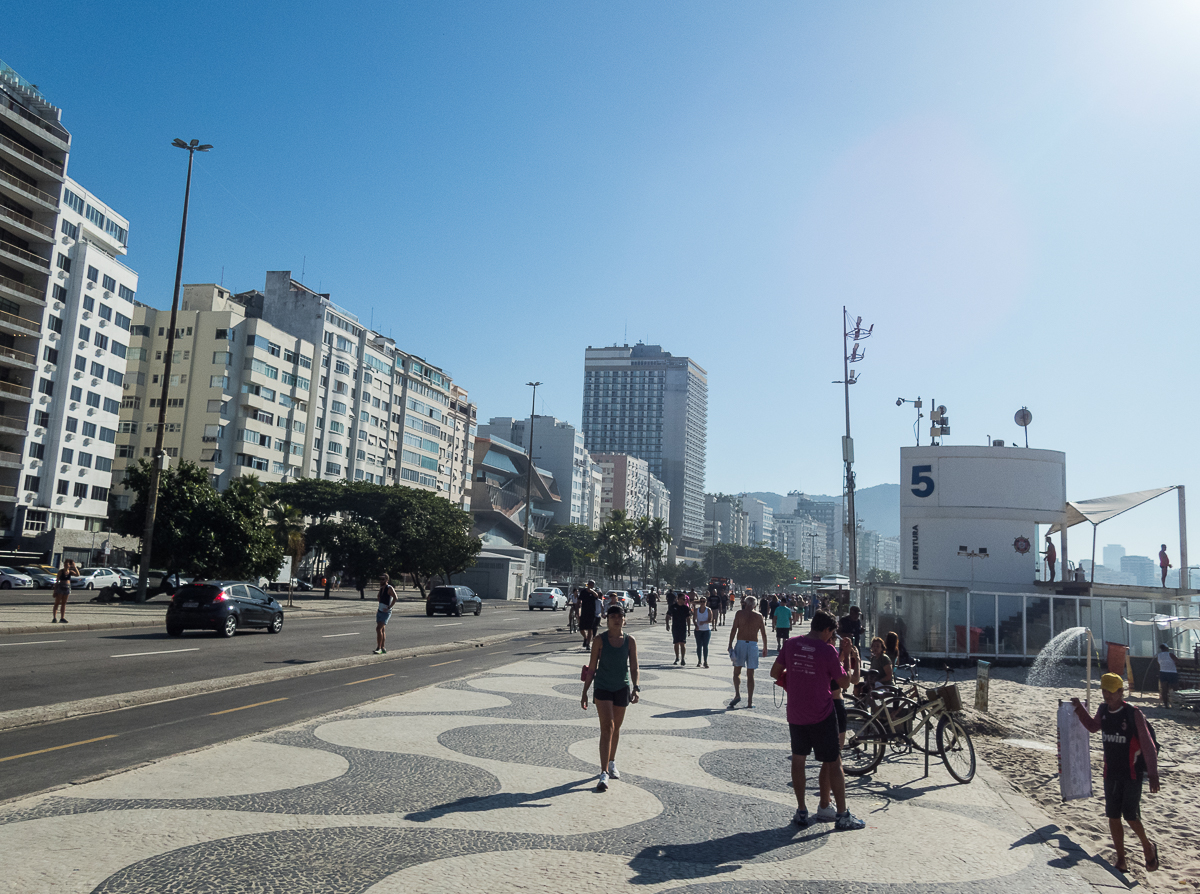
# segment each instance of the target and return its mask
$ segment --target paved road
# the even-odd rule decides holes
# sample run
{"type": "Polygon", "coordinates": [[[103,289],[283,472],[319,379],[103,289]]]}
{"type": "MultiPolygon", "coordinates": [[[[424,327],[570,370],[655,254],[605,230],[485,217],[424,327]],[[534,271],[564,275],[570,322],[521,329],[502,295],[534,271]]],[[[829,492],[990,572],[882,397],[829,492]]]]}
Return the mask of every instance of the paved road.
{"type": "MultiPolygon", "coordinates": [[[[290,618],[279,636],[248,629],[228,640],[206,631],[190,631],[179,637],[169,637],[161,627],[94,631],[74,630],[68,624],[33,634],[0,636],[0,711],[5,711],[265,670],[373,652],[375,645],[373,617],[290,618]]],[[[452,642],[497,634],[546,629],[567,624],[566,613],[530,612],[522,603],[486,604],[480,617],[425,616],[422,603],[398,603],[389,626],[389,650],[452,642]]]]}
{"type": "Polygon", "coordinates": [[[283,726],[378,699],[473,674],[526,657],[572,648],[583,656],[577,637],[564,633],[560,635],[527,636],[487,648],[473,648],[400,660],[381,656],[378,665],[344,669],[13,730],[0,732],[0,801],[103,775],[178,753],[283,726]]]}

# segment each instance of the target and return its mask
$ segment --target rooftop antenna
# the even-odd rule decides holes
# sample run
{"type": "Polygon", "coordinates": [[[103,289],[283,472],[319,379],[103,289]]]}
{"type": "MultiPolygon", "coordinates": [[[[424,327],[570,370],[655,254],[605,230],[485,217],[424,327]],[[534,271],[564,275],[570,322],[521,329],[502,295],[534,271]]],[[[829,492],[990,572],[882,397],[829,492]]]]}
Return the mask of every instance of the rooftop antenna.
{"type": "Polygon", "coordinates": [[[220,284],[223,288],[223,286],[224,266],[222,266],[221,271],[220,284]]]}
{"type": "Polygon", "coordinates": [[[1032,413],[1024,406],[1014,414],[1014,420],[1016,424],[1024,429],[1025,435],[1025,445],[1028,449],[1028,427],[1032,420],[1032,413]]]}
{"type": "Polygon", "coordinates": [[[306,255],[304,255],[302,259],[302,266],[301,283],[305,282],[304,281],[306,268],[306,255]]]}

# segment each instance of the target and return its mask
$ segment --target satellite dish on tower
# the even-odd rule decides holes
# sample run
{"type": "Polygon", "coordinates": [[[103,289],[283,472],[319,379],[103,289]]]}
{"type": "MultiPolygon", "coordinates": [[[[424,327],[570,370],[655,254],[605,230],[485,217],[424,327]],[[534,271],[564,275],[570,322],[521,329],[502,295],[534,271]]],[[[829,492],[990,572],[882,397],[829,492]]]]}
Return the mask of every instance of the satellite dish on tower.
{"type": "Polygon", "coordinates": [[[1014,420],[1018,426],[1022,427],[1025,431],[1025,445],[1028,449],[1028,427],[1032,420],[1032,413],[1025,407],[1023,407],[1014,414],[1014,420]]]}

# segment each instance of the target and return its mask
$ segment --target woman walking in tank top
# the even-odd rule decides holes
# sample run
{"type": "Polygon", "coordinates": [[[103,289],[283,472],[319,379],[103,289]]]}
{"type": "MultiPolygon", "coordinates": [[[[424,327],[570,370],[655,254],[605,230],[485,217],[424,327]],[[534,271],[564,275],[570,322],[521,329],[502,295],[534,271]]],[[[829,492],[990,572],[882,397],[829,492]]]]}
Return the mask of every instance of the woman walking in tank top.
{"type": "Polygon", "coordinates": [[[637,649],[634,638],[621,632],[625,622],[624,610],[618,605],[609,607],[606,617],[607,631],[593,639],[589,664],[584,673],[584,683],[581,705],[585,711],[588,706],[588,690],[595,681],[594,699],[600,722],[600,771],[596,792],[607,792],[608,782],[620,778],[615,761],[621,725],[628,705],[639,701],[637,649]]]}
{"type": "Polygon", "coordinates": [[[697,667],[708,668],[708,652],[712,631],[714,616],[713,610],[709,608],[707,598],[701,597],[693,615],[697,652],[697,667]]]}

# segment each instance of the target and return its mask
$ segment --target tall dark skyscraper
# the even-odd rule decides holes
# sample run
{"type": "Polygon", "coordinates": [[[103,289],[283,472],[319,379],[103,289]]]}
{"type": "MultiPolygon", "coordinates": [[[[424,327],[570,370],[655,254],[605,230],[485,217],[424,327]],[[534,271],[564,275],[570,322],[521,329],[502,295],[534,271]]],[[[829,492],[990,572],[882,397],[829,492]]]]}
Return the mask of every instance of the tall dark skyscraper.
{"type": "Polygon", "coordinates": [[[639,344],[586,349],[582,426],[588,451],[596,453],[623,453],[646,460],[651,472],[670,489],[670,527],[674,553],[681,558],[699,558],[704,531],[704,489],[707,419],[707,373],[688,357],[676,357],[656,345],[639,344]]]}

